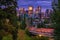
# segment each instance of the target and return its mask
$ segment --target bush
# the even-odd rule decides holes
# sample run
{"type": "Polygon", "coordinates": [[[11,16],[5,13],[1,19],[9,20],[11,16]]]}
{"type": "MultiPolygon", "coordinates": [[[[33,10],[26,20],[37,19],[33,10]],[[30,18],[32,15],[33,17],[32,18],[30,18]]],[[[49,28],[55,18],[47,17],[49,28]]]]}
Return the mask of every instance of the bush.
{"type": "Polygon", "coordinates": [[[40,28],[42,27],[43,29],[45,26],[43,22],[37,25],[39,29],[40,28]]]}
{"type": "Polygon", "coordinates": [[[26,26],[26,25],[25,21],[22,21],[20,25],[20,28],[24,30],[25,30],[26,26]]]}
{"type": "Polygon", "coordinates": [[[30,33],[32,32],[28,32],[30,31],[27,29],[26,29],[25,31],[27,35],[31,37],[32,36],[34,35],[30,33]]]}

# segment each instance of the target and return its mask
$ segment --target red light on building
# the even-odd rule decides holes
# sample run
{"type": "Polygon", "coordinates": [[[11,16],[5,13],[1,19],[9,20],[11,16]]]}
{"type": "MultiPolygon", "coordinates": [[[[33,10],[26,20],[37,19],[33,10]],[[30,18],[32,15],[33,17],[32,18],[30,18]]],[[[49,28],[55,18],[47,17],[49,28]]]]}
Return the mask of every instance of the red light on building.
{"type": "Polygon", "coordinates": [[[49,29],[43,28],[39,28],[34,31],[39,32],[46,32],[50,33],[53,32],[54,29],[49,29]]]}
{"type": "Polygon", "coordinates": [[[53,37],[54,31],[54,29],[48,28],[33,28],[35,27],[29,29],[31,30],[28,30],[32,33],[35,33],[40,36],[41,35],[49,37],[53,37]]]}

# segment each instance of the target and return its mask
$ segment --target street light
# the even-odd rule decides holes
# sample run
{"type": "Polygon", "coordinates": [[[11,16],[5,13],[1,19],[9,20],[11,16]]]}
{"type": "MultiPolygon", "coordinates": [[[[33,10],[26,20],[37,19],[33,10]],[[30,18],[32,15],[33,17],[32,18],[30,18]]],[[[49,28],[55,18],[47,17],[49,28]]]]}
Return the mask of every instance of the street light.
{"type": "Polygon", "coordinates": [[[43,36],[41,35],[40,33],[39,37],[43,36]]]}

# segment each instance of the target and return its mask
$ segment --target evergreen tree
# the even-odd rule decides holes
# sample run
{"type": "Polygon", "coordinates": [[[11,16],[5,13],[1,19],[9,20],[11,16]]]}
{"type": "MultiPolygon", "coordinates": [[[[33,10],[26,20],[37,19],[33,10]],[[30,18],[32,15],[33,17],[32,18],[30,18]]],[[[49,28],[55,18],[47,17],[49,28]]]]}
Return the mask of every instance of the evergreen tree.
{"type": "MultiPolygon", "coordinates": [[[[16,13],[16,8],[17,8],[17,0],[0,0],[0,30],[8,30],[8,28],[6,27],[7,29],[5,29],[5,24],[4,23],[5,21],[4,20],[9,19],[11,25],[14,25],[12,27],[14,27],[13,29],[15,28],[15,30],[9,30],[12,31],[11,33],[12,33],[12,36],[13,36],[13,40],[17,40],[17,29],[19,28],[17,27],[17,16],[16,15],[17,13],[16,13]],[[2,24],[3,23],[3,24],[2,24]]],[[[2,40],[2,37],[0,33],[0,40],[2,40]]],[[[10,29],[10,28],[9,28],[10,29]]],[[[0,31],[1,32],[1,31],[0,31]]],[[[5,31],[6,32],[6,31],[5,31]]],[[[3,35],[3,34],[2,35],[3,35]]]]}
{"type": "Polygon", "coordinates": [[[27,26],[26,23],[26,13],[22,14],[24,15],[23,18],[20,28],[24,30],[25,30],[26,26],[27,26]]]}
{"type": "Polygon", "coordinates": [[[53,27],[55,28],[54,34],[55,40],[60,40],[60,0],[58,0],[58,3],[56,5],[55,1],[56,3],[56,0],[54,0],[55,2],[54,1],[53,4],[53,11],[54,11],[51,18],[52,18],[52,22],[54,23],[53,27]]]}

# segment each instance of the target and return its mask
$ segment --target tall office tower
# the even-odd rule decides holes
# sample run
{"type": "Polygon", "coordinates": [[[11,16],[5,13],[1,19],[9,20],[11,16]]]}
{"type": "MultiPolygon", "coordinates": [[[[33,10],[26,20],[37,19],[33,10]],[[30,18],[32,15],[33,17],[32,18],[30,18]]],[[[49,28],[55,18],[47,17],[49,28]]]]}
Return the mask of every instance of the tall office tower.
{"type": "Polygon", "coordinates": [[[46,9],[45,16],[46,20],[47,18],[48,23],[51,23],[51,18],[50,18],[53,11],[50,9],[46,9]]]}
{"type": "Polygon", "coordinates": [[[28,9],[28,23],[29,21],[28,25],[31,26],[32,26],[33,20],[33,6],[29,6],[28,9]]]}
{"type": "Polygon", "coordinates": [[[36,7],[35,12],[36,15],[37,13],[38,15],[39,11],[36,7]]]}
{"type": "Polygon", "coordinates": [[[41,18],[44,19],[44,12],[41,12],[41,18]]]}
{"type": "Polygon", "coordinates": [[[28,13],[31,14],[33,13],[33,6],[29,6],[28,9],[28,13]]]}
{"type": "Polygon", "coordinates": [[[24,8],[20,8],[19,11],[19,20],[22,21],[24,17],[25,9],[24,8]]]}
{"type": "Polygon", "coordinates": [[[49,16],[49,9],[46,9],[45,13],[45,17],[48,18],[49,16]]]}
{"type": "Polygon", "coordinates": [[[37,29],[39,22],[40,24],[40,19],[39,12],[38,8],[35,9],[34,18],[33,24],[37,29]]]}
{"type": "Polygon", "coordinates": [[[40,20],[41,22],[41,6],[38,6],[37,9],[39,14],[40,20]]]}
{"type": "Polygon", "coordinates": [[[20,13],[24,13],[25,11],[25,9],[24,8],[20,8],[19,11],[20,13]]]}
{"type": "Polygon", "coordinates": [[[46,9],[45,13],[45,17],[48,18],[50,17],[52,12],[54,12],[50,9],[46,9]]]}
{"type": "Polygon", "coordinates": [[[41,10],[41,6],[38,6],[37,8],[40,14],[41,10]]]}

